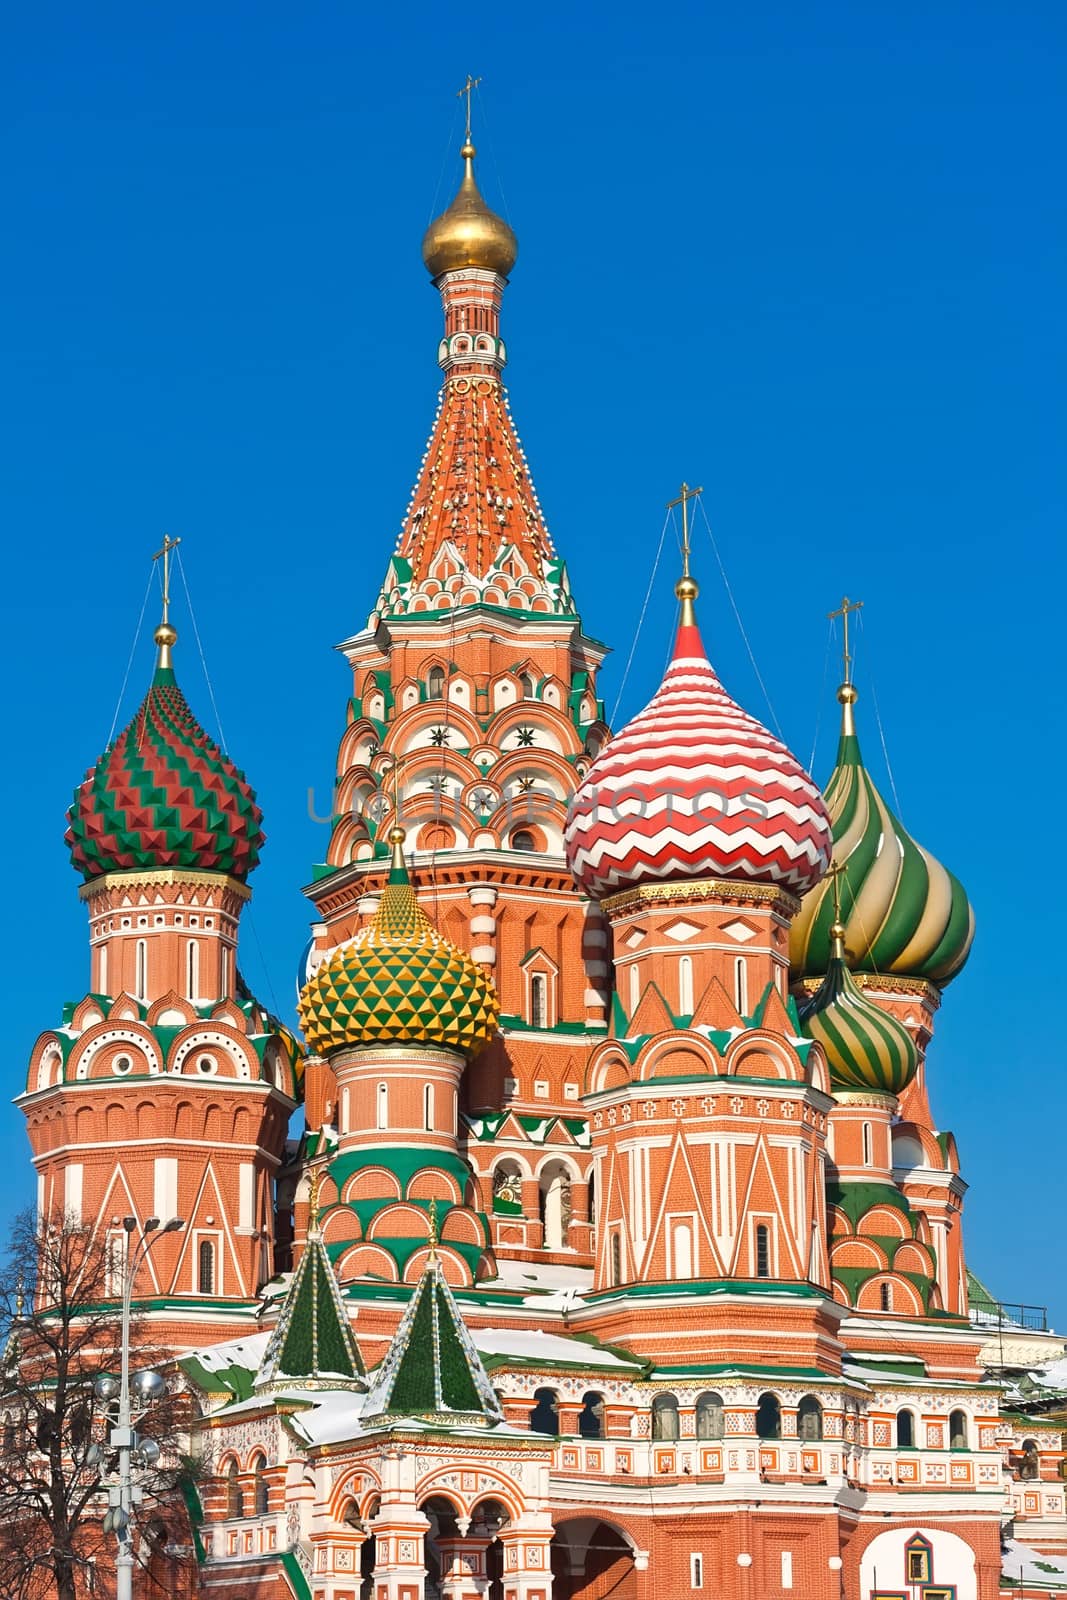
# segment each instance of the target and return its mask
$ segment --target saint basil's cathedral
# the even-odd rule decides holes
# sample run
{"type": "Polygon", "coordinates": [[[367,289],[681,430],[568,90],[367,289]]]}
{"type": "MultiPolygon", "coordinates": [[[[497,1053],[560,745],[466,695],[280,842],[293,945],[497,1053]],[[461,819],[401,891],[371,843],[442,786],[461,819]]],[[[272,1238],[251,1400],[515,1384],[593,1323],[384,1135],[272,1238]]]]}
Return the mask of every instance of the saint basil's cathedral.
{"type": "Polygon", "coordinates": [[[238,928],[264,836],[253,787],[199,724],[178,686],[176,632],[164,612],[156,671],[137,713],[75,791],[66,837],[89,917],[90,988],[35,1045],[23,1096],[43,1218],[86,1220],[120,1250],[126,1218],[184,1218],[145,1260],[135,1296],[142,1327],[190,1399],[202,1476],[191,1494],[196,1570],[172,1577],[171,1591],[284,1600],[659,1600],[702,1593],[720,1600],[978,1600],[1059,1590],[1005,1585],[1001,1542],[1009,1517],[1058,1571],[1067,1545],[1060,1431],[1008,1409],[968,1307],[959,1154],[932,1114],[927,1070],[938,1007],[971,948],[973,916],[962,884],[897,821],[864,766],[847,646],[837,761],[822,792],[783,743],[729,695],[703,645],[687,536],[670,664],[643,712],[613,735],[597,692],[605,647],[587,635],[537,497],[503,386],[502,304],[518,243],[480,196],[468,131],[458,195],[425,234],[422,257],[444,304],[439,407],[399,537],[367,624],[340,646],[352,670],[328,852],[307,890],[314,913],[298,1008],[303,1043],[246,990],[237,968],[238,928]]]}

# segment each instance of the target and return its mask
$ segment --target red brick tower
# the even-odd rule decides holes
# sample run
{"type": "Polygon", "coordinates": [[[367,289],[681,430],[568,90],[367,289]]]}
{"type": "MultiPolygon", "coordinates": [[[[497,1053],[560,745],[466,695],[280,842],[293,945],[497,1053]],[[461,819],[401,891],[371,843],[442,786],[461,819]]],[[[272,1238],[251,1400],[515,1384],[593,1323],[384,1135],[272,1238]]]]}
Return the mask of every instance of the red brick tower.
{"type": "Polygon", "coordinates": [[[89,1222],[121,1252],[128,1237],[121,1219],[184,1217],[185,1229],[162,1240],[148,1259],[138,1294],[149,1303],[155,1341],[176,1346],[203,1342],[251,1324],[261,1286],[275,1271],[273,1184],[299,1088],[299,1058],[292,1036],[245,990],[236,967],[238,923],[262,840],[261,814],[246,780],[197,723],[179,688],[170,661],[176,635],[168,620],[166,575],[163,622],[155,634],[159,663],[137,714],[87,775],[70,808],[67,838],[90,918],[91,991],[65,1008],[61,1025],[42,1034],[31,1056],[26,1092],[21,1096],[38,1175],[38,1205],[41,1216],[89,1222]]]}
{"type": "MultiPolygon", "coordinates": [[[[445,328],[438,356],[445,375],[435,423],[380,595],[366,627],[341,645],[353,671],[353,692],[338,755],[333,824],[326,858],[308,892],[317,910],[309,972],[370,922],[389,867],[386,833],[399,816],[407,830],[412,881],[432,924],[494,976],[501,1004],[501,1036],[465,1071],[460,1109],[474,1119],[470,1151],[498,1255],[540,1256],[546,1235],[586,1263],[591,1260],[585,1190],[589,1156],[567,1124],[579,1116],[587,1029],[605,1030],[608,1006],[607,936],[599,912],[579,900],[561,845],[568,802],[606,735],[595,681],[605,648],[584,634],[562,563],[554,550],[510,413],[501,375],[507,357],[500,329],[501,304],[517,248],[511,229],[486,206],[476,186],[470,141],[462,150],[464,176],[456,200],[427,231],[422,253],[444,306],[445,328]],[[494,1176],[494,1157],[515,1158],[494,1176]]],[[[341,1097],[332,1067],[312,1062],[308,1072],[307,1123],[312,1131],[337,1119],[341,1097]]]]}

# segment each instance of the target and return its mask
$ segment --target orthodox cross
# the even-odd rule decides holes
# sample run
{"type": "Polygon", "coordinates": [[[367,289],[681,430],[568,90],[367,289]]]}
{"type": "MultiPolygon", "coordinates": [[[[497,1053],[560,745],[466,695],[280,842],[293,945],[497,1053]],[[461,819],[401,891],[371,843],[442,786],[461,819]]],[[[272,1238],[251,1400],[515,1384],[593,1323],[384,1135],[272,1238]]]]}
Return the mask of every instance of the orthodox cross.
{"type": "Polygon", "coordinates": [[[679,496],[667,504],[668,510],[681,506],[682,522],[682,541],[683,577],[690,577],[690,548],[688,503],[698,498],[703,492],[703,487],[690,488],[687,483],[683,482],[679,496]]]}
{"type": "Polygon", "coordinates": [[[169,594],[170,552],[181,543],[181,538],[172,539],[165,533],[163,547],[153,557],[153,562],[162,559],[162,622],[166,625],[169,621],[169,594]]]}
{"type": "Polygon", "coordinates": [[[320,1193],[322,1178],[322,1171],[317,1167],[311,1171],[309,1182],[309,1217],[308,1226],[309,1231],[318,1229],[319,1215],[320,1193]]]}
{"type": "Polygon", "coordinates": [[[862,608],[864,601],[851,601],[845,596],[839,609],[828,614],[828,620],[842,619],[843,629],[844,679],[845,684],[851,684],[851,669],[852,657],[849,650],[849,618],[850,614],[862,608]]]}
{"type": "Polygon", "coordinates": [[[834,923],[840,923],[841,917],[841,907],[840,876],[845,870],[845,865],[841,863],[831,863],[826,872],[826,876],[830,881],[830,886],[834,911],[834,923]]]}
{"type": "Polygon", "coordinates": [[[482,81],[481,77],[473,78],[468,73],[465,85],[457,93],[457,99],[466,96],[466,124],[465,129],[466,143],[471,144],[471,96],[473,91],[482,81]]]}
{"type": "Polygon", "coordinates": [[[429,1208],[429,1250],[427,1264],[436,1263],[438,1256],[437,1251],[439,1235],[438,1230],[437,1203],[436,1198],[431,1198],[429,1208]]]}

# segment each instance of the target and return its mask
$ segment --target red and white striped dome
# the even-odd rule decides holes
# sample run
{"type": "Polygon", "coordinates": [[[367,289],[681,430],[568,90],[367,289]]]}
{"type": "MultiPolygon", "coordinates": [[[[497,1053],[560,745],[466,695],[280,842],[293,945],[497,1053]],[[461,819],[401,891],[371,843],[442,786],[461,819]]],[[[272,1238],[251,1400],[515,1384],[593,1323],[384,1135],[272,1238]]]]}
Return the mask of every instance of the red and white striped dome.
{"type": "Polygon", "coordinates": [[[687,595],[672,660],[659,690],[645,709],[605,746],[573,797],[565,835],[566,853],[576,880],[587,895],[597,900],[639,883],[705,876],[776,884],[802,895],[820,879],[831,859],[831,823],[820,791],[787,748],[727,695],[708,661],[687,595]]]}

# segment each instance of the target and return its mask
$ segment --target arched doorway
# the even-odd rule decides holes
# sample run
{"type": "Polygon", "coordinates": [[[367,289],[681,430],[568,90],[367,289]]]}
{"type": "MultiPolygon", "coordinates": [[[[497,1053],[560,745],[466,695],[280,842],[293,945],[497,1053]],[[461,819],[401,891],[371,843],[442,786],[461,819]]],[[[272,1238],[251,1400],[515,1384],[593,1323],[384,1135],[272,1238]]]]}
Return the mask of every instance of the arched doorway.
{"type": "Polygon", "coordinates": [[[633,1545],[618,1527],[591,1517],[569,1518],[557,1523],[552,1546],[553,1600],[638,1600],[633,1545]]]}
{"type": "Polygon", "coordinates": [[[481,1540],[490,1539],[485,1551],[485,1571],[488,1582],[484,1600],[504,1600],[503,1579],[504,1575],[503,1548],[497,1536],[510,1520],[509,1514],[505,1506],[497,1500],[490,1498],[479,1502],[473,1507],[469,1532],[472,1538],[481,1540]]]}
{"type": "Polygon", "coordinates": [[[546,1250],[557,1251],[566,1247],[571,1217],[571,1191],[572,1175],[568,1166],[562,1161],[551,1161],[543,1168],[539,1178],[539,1208],[543,1231],[543,1246],[546,1250]]]}

